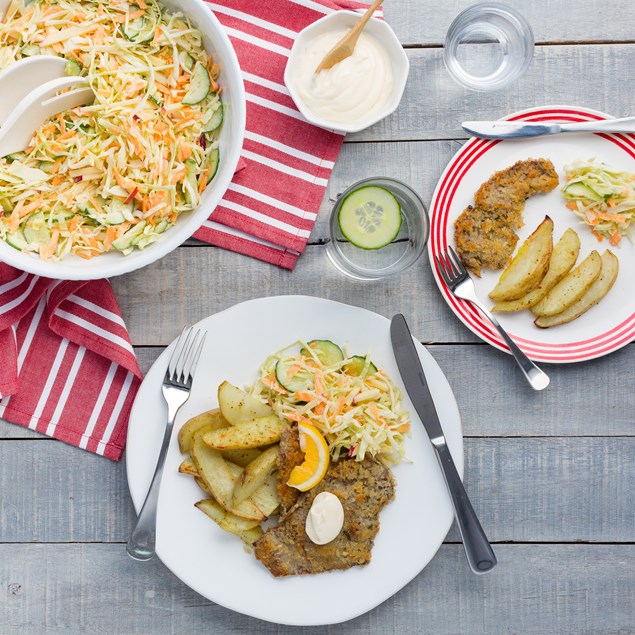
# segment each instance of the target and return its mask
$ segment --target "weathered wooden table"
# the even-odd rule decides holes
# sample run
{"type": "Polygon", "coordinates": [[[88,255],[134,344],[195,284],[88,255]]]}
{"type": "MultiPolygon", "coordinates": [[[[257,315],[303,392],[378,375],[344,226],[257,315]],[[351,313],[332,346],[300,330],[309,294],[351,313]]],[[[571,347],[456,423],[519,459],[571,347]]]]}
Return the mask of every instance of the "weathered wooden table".
{"type": "Polygon", "coordinates": [[[496,550],[500,566],[491,574],[480,578],[469,573],[455,527],[429,566],[401,592],[373,611],[348,623],[327,628],[294,629],[261,622],[214,605],[187,588],[158,561],[140,565],[127,557],[124,546],[134,521],[123,462],[117,464],[0,421],[0,631],[3,635],[76,634],[320,633],[409,634],[635,634],[635,360],[633,344],[605,358],[582,364],[549,367],[553,385],[540,395],[530,390],[507,356],[482,343],[455,318],[435,288],[426,257],[399,277],[370,285],[349,281],[331,267],[324,252],[327,214],[337,193],[359,177],[382,174],[412,183],[428,204],[443,167],[466,138],[459,125],[464,119],[492,119],[528,106],[547,104],[585,105],[618,116],[635,115],[635,14],[629,0],[507,1],[523,12],[535,31],[537,43],[533,64],[523,78],[505,90],[492,93],[471,93],[452,83],[443,66],[441,46],[447,26],[468,1],[387,0],[386,13],[411,59],[411,73],[403,102],[394,116],[359,134],[349,136],[335,168],[310,243],[293,273],[191,241],[149,268],[112,280],[144,371],[184,326],[246,299],[279,294],[306,294],[331,298],[371,309],[388,317],[401,310],[444,371],[457,396],[465,433],[466,486],[496,550]]]}

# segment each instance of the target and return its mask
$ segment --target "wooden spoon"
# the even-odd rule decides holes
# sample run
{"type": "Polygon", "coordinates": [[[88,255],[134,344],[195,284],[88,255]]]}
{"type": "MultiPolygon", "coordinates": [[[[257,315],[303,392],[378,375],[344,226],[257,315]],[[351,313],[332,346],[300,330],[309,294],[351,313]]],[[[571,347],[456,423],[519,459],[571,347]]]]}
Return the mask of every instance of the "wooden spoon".
{"type": "Polygon", "coordinates": [[[319,73],[320,71],[329,69],[335,65],[353,54],[356,45],[362,31],[382,1],[383,0],[375,0],[355,26],[350,29],[345,35],[324,57],[314,72],[319,73]]]}

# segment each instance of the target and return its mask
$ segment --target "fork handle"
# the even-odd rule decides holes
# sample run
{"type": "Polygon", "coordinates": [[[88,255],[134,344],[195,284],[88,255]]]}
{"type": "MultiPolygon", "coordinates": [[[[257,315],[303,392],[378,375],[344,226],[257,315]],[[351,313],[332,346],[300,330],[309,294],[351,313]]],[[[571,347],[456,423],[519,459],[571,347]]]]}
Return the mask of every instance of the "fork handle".
{"type": "Polygon", "coordinates": [[[144,503],[138,517],[136,525],[129,538],[126,548],[128,555],[136,560],[145,561],[149,560],[155,555],[156,541],[156,526],[158,503],[161,479],[175,419],[178,408],[173,408],[168,405],[168,419],[154,474],[144,503]]]}
{"type": "Polygon", "coordinates": [[[510,337],[491,312],[474,297],[469,300],[477,306],[482,313],[490,320],[506,343],[524,375],[533,389],[537,391],[545,389],[549,385],[550,380],[546,373],[539,368],[534,362],[530,360],[527,356],[510,337]]]}

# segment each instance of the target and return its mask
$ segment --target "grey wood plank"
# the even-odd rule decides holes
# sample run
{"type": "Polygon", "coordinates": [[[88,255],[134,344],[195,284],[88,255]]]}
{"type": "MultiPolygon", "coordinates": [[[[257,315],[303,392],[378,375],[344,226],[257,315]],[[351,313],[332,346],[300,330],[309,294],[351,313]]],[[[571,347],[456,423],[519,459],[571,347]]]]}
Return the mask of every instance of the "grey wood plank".
{"type": "MultiPolygon", "coordinates": [[[[496,542],[635,542],[635,437],[578,438],[467,438],[465,442],[466,486],[490,539],[496,542]]],[[[0,515],[0,542],[125,542],[132,527],[134,516],[127,489],[124,463],[114,463],[56,441],[0,441],[0,489],[3,493],[0,515]]],[[[458,536],[454,531],[447,539],[457,542],[458,536]]]]}
{"type": "MultiPolygon", "coordinates": [[[[537,46],[531,65],[525,75],[504,89],[487,92],[475,92],[460,86],[451,79],[444,66],[441,49],[409,49],[410,72],[405,92],[399,108],[389,117],[365,130],[347,137],[350,142],[374,140],[389,141],[409,139],[443,139],[466,138],[466,134],[460,127],[462,120],[495,119],[528,107],[553,104],[581,105],[608,113],[614,116],[627,116],[635,112],[635,96],[632,91],[615,89],[619,85],[627,85],[635,79],[635,44],[606,44],[596,45],[537,46]]],[[[538,8],[541,3],[530,3],[538,8]]]]}
{"type": "MultiPolygon", "coordinates": [[[[490,575],[477,577],[469,572],[460,545],[444,545],[426,569],[398,594],[370,612],[344,624],[309,628],[281,626],[240,615],[214,604],[190,590],[157,561],[140,564],[128,558],[122,545],[0,545],[0,578],[3,588],[3,635],[42,633],[49,635],[193,635],[213,633],[217,635],[254,633],[311,635],[316,633],[358,635],[494,635],[516,633],[527,635],[624,635],[635,631],[635,577],[633,545],[498,545],[499,566],[490,575]]],[[[328,612],[328,598],[319,599],[325,606],[328,612]]]]}
{"type": "MultiPolygon", "coordinates": [[[[547,3],[543,2],[523,2],[523,0],[507,0],[505,4],[516,8],[527,20],[531,26],[537,42],[576,41],[633,40],[635,21],[626,0],[610,0],[606,2],[598,0],[581,0],[573,10],[571,4],[563,0],[551,0],[547,3]],[[602,16],[602,19],[594,19],[594,16],[602,16]]],[[[425,3],[408,0],[392,0],[383,5],[386,19],[396,32],[401,42],[407,45],[442,45],[446,32],[452,21],[460,11],[474,3],[469,0],[454,0],[442,3],[425,3]]]]}

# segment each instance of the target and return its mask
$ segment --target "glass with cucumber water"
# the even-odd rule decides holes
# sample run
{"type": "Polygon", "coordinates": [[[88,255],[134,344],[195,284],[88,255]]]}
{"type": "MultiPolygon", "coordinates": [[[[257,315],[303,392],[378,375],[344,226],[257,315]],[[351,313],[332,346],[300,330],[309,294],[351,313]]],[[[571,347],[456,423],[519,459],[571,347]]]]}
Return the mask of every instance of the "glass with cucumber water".
{"type": "Polygon", "coordinates": [[[325,248],[330,261],[343,273],[358,280],[378,280],[402,271],[413,264],[423,252],[429,235],[429,224],[426,207],[414,190],[401,181],[386,177],[372,177],[355,183],[339,196],[331,213],[329,225],[331,239],[325,248]]]}

